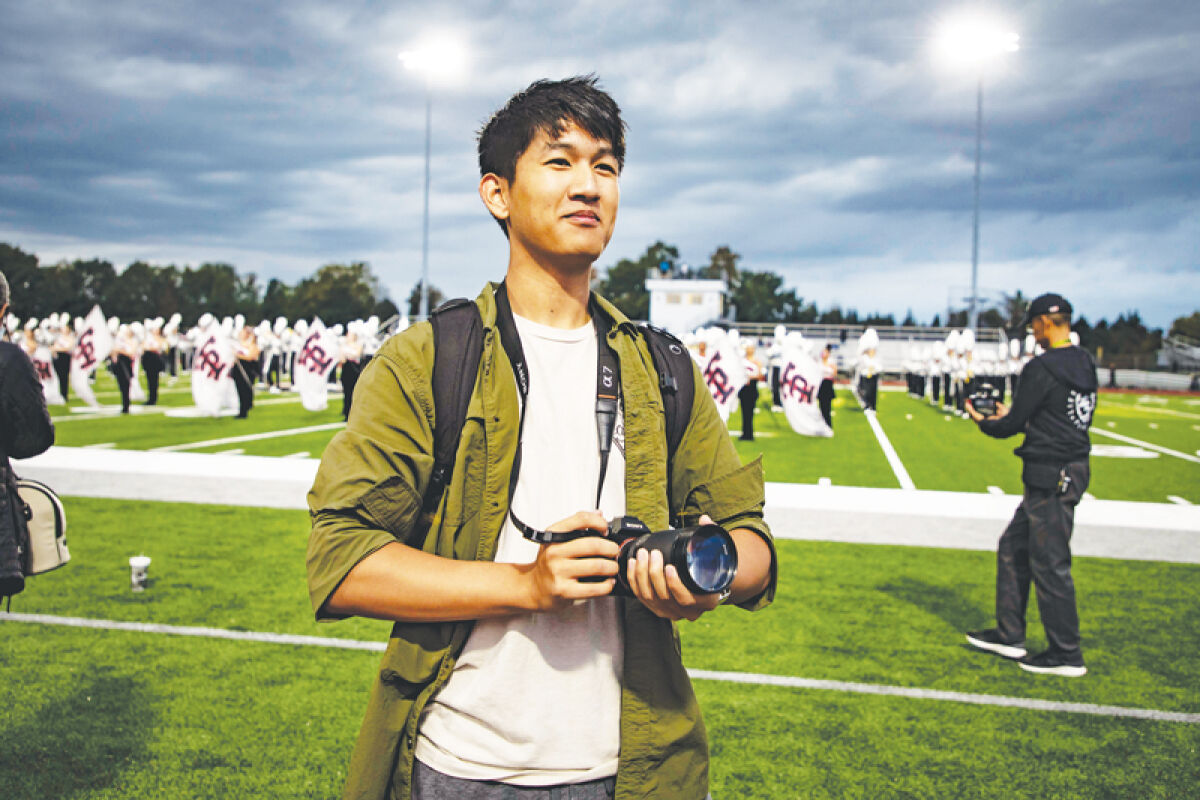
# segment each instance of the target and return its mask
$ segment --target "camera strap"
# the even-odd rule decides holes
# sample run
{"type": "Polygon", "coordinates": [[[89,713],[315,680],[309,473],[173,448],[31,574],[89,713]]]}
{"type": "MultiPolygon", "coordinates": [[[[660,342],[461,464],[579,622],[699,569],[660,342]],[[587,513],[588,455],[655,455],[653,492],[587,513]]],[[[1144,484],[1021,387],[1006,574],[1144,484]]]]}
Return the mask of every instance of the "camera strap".
{"type": "MultiPolygon", "coordinates": [[[[597,352],[596,416],[600,467],[595,506],[599,506],[615,429],[620,397],[619,362],[607,339],[610,327],[609,321],[593,298],[589,300],[589,312],[596,330],[597,352]]],[[[515,525],[527,539],[542,544],[553,543],[561,535],[534,528],[521,521],[512,510],[512,503],[521,464],[523,431],[528,400],[530,375],[507,295],[506,286],[503,281],[496,290],[497,324],[501,343],[511,363],[521,401],[517,448],[510,477],[509,494],[509,514],[515,525]]]]}

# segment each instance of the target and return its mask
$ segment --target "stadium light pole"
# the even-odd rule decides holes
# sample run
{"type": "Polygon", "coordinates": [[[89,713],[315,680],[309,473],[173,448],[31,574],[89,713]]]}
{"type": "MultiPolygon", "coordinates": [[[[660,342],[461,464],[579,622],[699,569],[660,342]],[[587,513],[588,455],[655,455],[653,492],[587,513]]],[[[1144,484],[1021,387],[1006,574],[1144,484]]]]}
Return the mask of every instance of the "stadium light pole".
{"type": "Polygon", "coordinates": [[[976,75],[976,127],[973,195],[972,253],[971,286],[968,311],[968,327],[973,331],[977,329],[978,315],[978,262],[983,111],[983,82],[985,68],[999,56],[1019,50],[1019,35],[1005,29],[994,21],[978,16],[965,16],[948,20],[940,27],[935,42],[935,53],[946,66],[957,70],[972,69],[976,75]]]}
{"type": "Polygon", "coordinates": [[[406,68],[419,74],[423,80],[425,92],[425,126],[421,285],[420,316],[427,319],[429,315],[429,208],[431,173],[432,107],[434,85],[457,80],[465,70],[466,60],[466,49],[460,41],[446,36],[428,38],[410,50],[399,53],[398,58],[406,68]]]}

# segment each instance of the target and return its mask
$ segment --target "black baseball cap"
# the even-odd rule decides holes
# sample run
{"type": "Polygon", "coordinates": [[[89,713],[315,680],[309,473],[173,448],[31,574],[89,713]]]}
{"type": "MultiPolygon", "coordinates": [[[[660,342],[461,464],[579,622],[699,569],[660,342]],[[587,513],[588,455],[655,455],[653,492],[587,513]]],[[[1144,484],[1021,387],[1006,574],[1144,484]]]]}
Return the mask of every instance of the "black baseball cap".
{"type": "Polygon", "coordinates": [[[1073,310],[1071,305],[1063,296],[1053,293],[1048,293],[1037,297],[1030,303],[1024,319],[1023,324],[1028,326],[1034,318],[1043,315],[1061,313],[1071,316],[1073,310]]]}

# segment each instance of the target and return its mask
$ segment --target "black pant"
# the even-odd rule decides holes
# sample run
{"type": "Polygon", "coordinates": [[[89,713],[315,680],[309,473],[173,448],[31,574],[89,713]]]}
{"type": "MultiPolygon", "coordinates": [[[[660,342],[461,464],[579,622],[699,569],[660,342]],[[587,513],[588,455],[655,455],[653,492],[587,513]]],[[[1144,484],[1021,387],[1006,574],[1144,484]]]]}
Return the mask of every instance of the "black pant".
{"type": "Polygon", "coordinates": [[[821,381],[817,395],[820,412],[827,425],[832,429],[832,403],[835,394],[833,380],[826,378],[821,381]]]}
{"type": "Polygon", "coordinates": [[[754,411],[758,398],[757,379],[749,379],[738,392],[742,421],[742,440],[754,440],[754,428],[753,423],[754,411]]]}
{"type": "Polygon", "coordinates": [[[141,362],[147,383],[147,405],[156,405],[158,397],[159,376],[163,371],[163,360],[161,354],[151,351],[147,351],[142,355],[141,362]]]}
{"type": "Polygon", "coordinates": [[[361,371],[361,365],[357,362],[348,360],[342,364],[341,375],[341,382],[343,389],[343,407],[342,411],[344,419],[348,420],[355,386],[361,371]]]}
{"type": "Polygon", "coordinates": [[[72,353],[68,351],[55,353],[53,357],[53,367],[56,374],[61,394],[65,402],[69,396],[69,378],[72,353]]]}
{"type": "Polygon", "coordinates": [[[256,361],[237,359],[232,372],[232,376],[239,399],[239,418],[244,418],[248,416],[248,411],[253,407],[253,383],[256,373],[256,361]]]}
{"type": "Polygon", "coordinates": [[[268,360],[268,365],[266,371],[266,380],[269,385],[279,388],[280,384],[280,364],[282,356],[278,354],[271,354],[267,356],[268,360]]]}
{"type": "Polygon", "coordinates": [[[1022,642],[1025,637],[1025,615],[1031,578],[1034,585],[1040,614],[1050,648],[1063,656],[1075,656],[1081,653],[1079,624],[1071,566],[1070,540],[1073,530],[1074,510],[1090,481],[1090,470],[1087,460],[1067,464],[1062,470],[1071,480],[1063,492],[1026,485],[1023,499],[999,541],[997,555],[996,614],[999,633],[1005,641],[1022,642]]]}
{"type": "Polygon", "coordinates": [[[113,371],[116,378],[121,395],[122,407],[122,413],[126,414],[129,413],[130,401],[130,386],[132,375],[132,360],[129,356],[123,355],[118,355],[113,366],[113,371]]]}
{"type": "Polygon", "coordinates": [[[865,411],[866,410],[876,410],[878,383],[878,375],[869,377],[860,377],[860,390],[865,411]]]}
{"type": "Polygon", "coordinates": [[[774,365],[771,369],[770,382],[772,393],[773,407],[782,407],[781,386],[781,378],[782,368],[774,365]]]}

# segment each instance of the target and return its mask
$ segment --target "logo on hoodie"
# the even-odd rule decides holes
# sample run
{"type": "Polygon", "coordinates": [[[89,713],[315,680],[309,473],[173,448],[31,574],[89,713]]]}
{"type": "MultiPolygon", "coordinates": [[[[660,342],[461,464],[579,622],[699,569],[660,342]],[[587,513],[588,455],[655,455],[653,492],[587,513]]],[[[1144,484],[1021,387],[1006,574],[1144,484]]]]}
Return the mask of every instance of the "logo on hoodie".
{"type": "Polygon", "coordinates": [[[1067,416],[1078,430],[1086,432],[1091,422],[1097,401],[1097,394],[1093,392],[1085,394],[1072,389],[1068,394],[1067,403],[1067,416]]]}

